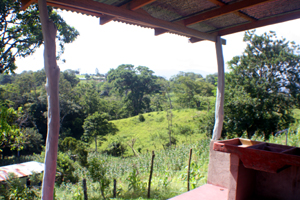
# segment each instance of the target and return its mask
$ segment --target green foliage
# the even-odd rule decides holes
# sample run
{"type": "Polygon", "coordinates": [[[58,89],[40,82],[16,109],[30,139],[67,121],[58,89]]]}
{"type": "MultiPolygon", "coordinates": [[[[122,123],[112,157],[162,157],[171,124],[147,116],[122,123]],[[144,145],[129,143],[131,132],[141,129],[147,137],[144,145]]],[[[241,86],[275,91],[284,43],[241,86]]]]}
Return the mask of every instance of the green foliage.
{"type": "MultiPolygon", "coordinates": [[[[2,0],[0,3],[0,21],[2,22],[0,28],[0,38],[2,38],[0,44],[0,74],[5,72],[6,73],[10,72],[13,73],[17,66],[15,64],[15,57],[25,57],[35,52],[36,48],[40,47],[43,42],[43,38],[37,3],[32,5],[24,11],[21,10],[21,2],[12,0],[2,0]]],[[[49,18],[54,22],[58,30],[57,39],[59,42],[60,51],[58,53],[59,55],[63,53],[64,49],[64,44],[73,42],[79,34],[77,30],[69,25],[50,7],[48,7],[49,14],[49,18]]]]}
{"type": "Polygon", "coordinates": [[[39,195],[39,191],[37,189],[33,188],[29,188],[23,183],[21,181],[15,174],[11,173],[9,173],[8,178],[5,185],[4,184],[0,184],[0,199],[1,197],[4,198],[6,200],[15,200],[34,199],[38,199],[39,195]]]}
{"type": "MultiPolygon", "coordinates": [[[[169,141],[164,144],[163,145],[164,149],[171,148],[172,145],[175,145],[175,147],[178,142],[178,140],[173,136],[172,135],[169,139],[169,141]]],[[[166,137],[165,140],[167,140],[166,137]]],[[[161,138],[163,138],[162,136],[161,138]]]]}
{"type": "Polygon", "coordinates": [[[214,110],[211,110],[205,114],[200,115],[194,118],[198,121],[198,125],[200,133],[204,133],[205,134],[209,137],[211,137],[213,133],[215,118],[215,114],[214,110]]]}
{"type": "Polygon", "coordinates": [[[141,114],[139,114],[139,120],[140,122],[144,122],[145,120],[144,116],[141,114]]]}
{"type": "Polygon", "coordinates": [[[23,134],[26,139],[25,138],[24,144],[24,148],[21,152],[22,155],[30,155],[34,153],[41,153],[43,149],[43,145],[42,145],[44,141],[43,142],[42,136],[36,129],[32,128],[23,128],[22,131],[23,134]]]}
{"type": "Polygon", "coordinates": [[[149,98],[145,95],[154,93],[159,90],[159,86],[156,82],[157,77],[153,75],[155,73],[148,68],[143,66],[134,67],[133,65],[121,65],[116,69],[111,69],[108,73],[107,79],[109,83],[113,85],[114,89],[118,94],[123,95],[125,105],[130,115],[137,115],[144,111],[149,111],[150,107],[149,98]]]}
{"type": "Polygon", "coordinates": [[[121,142],[113,142],[111,143],[110,143],[104,152],[105,153],[108,155],[114,156],[117,157],[123,156],[124,152],[125,154],[126,148],[121,142]]]}
{"type": "Polygon", "coordinates": [[[108,189],[110,182],[106,175],[106,168],[103,161],[95,158],[92,158],[89,162],[88,172],[94,182],[98,182],[100,185],[100,190],[103,198],[106,199],[105,196],[105,191],[108,189]]]}
{"type": "Polygon", "coordinates": [[[59,150],[63,152],[69,152],[73,155],[71,156],[75,156],[75,160],[77,160],[80,164],[82,166],[87,166],[87,160],[88,152],[86,149],[87,147],[83,142],[72,137],[66,137],[64,140],[59,142],[59,150]]]}
{"type": "Polygon", "coordinates": [[[16,121],[20,115],[21,111],[22,113],[22,108],[17,109],[19,110],[14,110],[14,109],[0,102],[0,152],[2,152],[4,148],[7,148],[11,150],[17,149],[15,150],[21,150],[23,147],[24,140],[24,136],[20,129],[17,125],[16,121]]]}
{"type": "Polygon", "coordinates": [[[172,81],[176,81],[182,77],[186,77],[194,81],[198,80],[202,80],[203,78],[204,77],[200,74],[199,74],[192,72],[185,72],[181,71],[176,75],[173,76],[169,79],[172,81]]]}
{"type": "Polygon", "coordinates": [[[240,136],[246,130],[249,138],[256,132],[259,134],[264,134],[266,138],[273,132],[287,128],[292,121],[291,109],[294,105],[298,105],[298,95],[300,91],[299,82],[300,84],[300,57],[296,52],[299,47],[293,43],[287,42],[283,39],[277,39],[276,35],[273,31],[269,34],[266,33],[260,36],[256,35],[254,31],[245,33],[244,40],[248,43],[243,55],[234,57],[228,64],[232,72],[226,75],[225,116],[225,122],[224,127],[228,133],[236,134],[240,136]]]}
{"type": "Polygon", "coordinates": [[[217,85],[217,83],[218,73],[213,73],[215,74],[210,74],[205,77],[205,81],[215,86],[217,85]]]}
{"type": "Polygon", "coordinates": [[[177,97],[177,101],[182,107],[189,108],[196,108],[200,109],[200,108],[202,101],[202,97],[206,97],[213,96],[213,94],[214,86],[211,84],[207,82],[201,81],[196,81],[188,77],[182,76],[180,76],[175,80],[173,84],[174,88],[174,91],[177,97]]]}
{"type": "Polygon", "coordinates": [[[115,134],[118,130],[114,124],[108,121],[109,117],[108,114],[95,112],[94,114],[88,116],[85,120],[83,125],[84,133],[84,137],[85,135],[88,139],[89,138],[93,137],[95,140],[95,151],[97,151],[97,136],[102,136],[102,137],[108,134],[115,134]]]}
{"type": "Polygon", "coordinates": [[[177,130],[178,134],[184,135],[186,138],[187,141],[187,137],[192,135],[193,133],[194,135],[194,130],[188,125],[184,125],[180,126],[177,126],[177,130]]]}
{"type": "Polygon", "coordinates": [[[133,167],[131,172],[129,174],[127,178],[126,179],[128,182],[128,191],[134,190],[133,191],[134,193],[139,192],[145,192],[147,187],[147,183],[146,182],[141,180],[138,172],[136,168],[134,167],[133,167]]]}
{"type": "Polygon", "coordinates": [[[70,156],[64,153],[60,152],[58,152],[57,159],[57,172],[61,173],[60,174],[60,176],[58,180],[57,179],[58,183],[66,182],[70,182],[74,183],[78,181],[78,178],[75,173],[74,175],[75,168],[75,164],[73,160],[69,158],[71,157],[70,156]]]}

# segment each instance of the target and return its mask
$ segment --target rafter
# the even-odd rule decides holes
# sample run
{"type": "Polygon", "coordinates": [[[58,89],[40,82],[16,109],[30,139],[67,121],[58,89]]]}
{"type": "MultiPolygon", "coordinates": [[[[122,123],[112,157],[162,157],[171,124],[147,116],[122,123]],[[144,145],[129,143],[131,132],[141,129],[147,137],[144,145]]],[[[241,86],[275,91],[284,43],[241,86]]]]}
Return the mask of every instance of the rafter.
{"type": "Polygon", "coordinates": [[[28,7],[29,7],[29,5],[37,1],[35,0],[21,0],[21,9],[24,10],[28,7]]]}
{"type": "MultiPolygon", "coordinates": [[[[157,0],[133,0],[121,6],[121,8],[125,8],[134,11],[132,10],[136,10],[155,1],[157,0]]],[[[105,15],[100,18],[100,25],[103,25],[115,19],[115,17],[111,16],[105,16],[105,15]]]]}
{"type": "Polygon", "coordinates": [[[256,21],[257,22],[248,23],[233,27],[225,29],[218,31],[218,35],[221,36],[230,34],[238,32],[256,28],[283,22],[300,18],[300,10],[298,10],[293,12],[281,15],[279,15],[275,17],[265,19],[256,21]]]}
{"type": "MultiPolygon", "coordinates": [[[[144,6],[154,2],[155,1],[157,0],[133,0],[128,3],[128,8],[131,10],[136,10],[144,6]]],[[[126,3],[125,5],[127,6],[126,3]]]]}
{"type": "Polygon", "coordinates": [[[218,0],[208,0],[211,2],[221,7],[226,5],[226,4],[218,0]]]}
{"type": "Polygon", "coordinates": [[[238,11],[242,9],[243,9],[260,4],[272,0],[254,0],[248,1],[250,0],[245,0],[235,3],[223,6],[219,8],[200,14],[194,16],[186,19],[185,18],[184,23],[186,26],[201,22],[205,20],[206,20],[223,15],[238,11]]]}
{"type": "Polygon", "coordinates": [[[157,36],[168,32],[168,30],[163,29],[159,28],[155,28],[155,36],[157,36]]]}
{"type": "MultiPolygon", "coordinates": [[[[190,44],[191,43],[195,43],[199,42],[204,41],[204,39],[200,39],[192,37],[189,39],[190,44]]],[[[222,39],[221,40],[222,45],[226,45],[226,40],[222,39]]]]}
{"type": "MultiPolygon", "coordinates": [[[[244,13],[240,11],[237,11],[233,13],[249,21],[256,21],[256,19],[252,17],[251,17],[244,13]]],[[[221,7],[228,5],[218,0],[208,0],[211,2],[221,7]]]]}
{"type": "Polygon", "coordinates": [[[96,2],[92,0],[84,0],[86,1],[78,0],[47,0],[47,3],[55,7],[62,8],[79,12],[87,14],[92,14],[96,16],[99,15],[104,14],[116,17],[118,19],[153,28],[161,28],[180,35],[184,35],[188,37],[193,37],[207,40],[215,42],[216,40],[216,36],[189,28],[179,24],[166,21],[136,12],[131,11],[123,8],[117,7],[102,3],[96,2]]]}
{"type": "Polygon", "coordinates": [[[201,41],[205,41],[202,39],[200,39],[192,37],[192,38],[189,39],[189,42],[192,43],[196,43],[201,41]]]}

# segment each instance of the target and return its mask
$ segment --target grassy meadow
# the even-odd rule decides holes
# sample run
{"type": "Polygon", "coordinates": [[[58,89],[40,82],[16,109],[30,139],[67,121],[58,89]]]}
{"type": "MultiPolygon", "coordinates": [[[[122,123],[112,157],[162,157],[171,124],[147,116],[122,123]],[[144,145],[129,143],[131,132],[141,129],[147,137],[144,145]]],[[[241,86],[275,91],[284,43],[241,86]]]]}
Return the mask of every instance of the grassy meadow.
{"type": "MultiPolygon", "coordinates": [[[[143,122],[139,121],[139,116],[123,119],[111,121],[116,125],[119,130],[115,136],[110,135],[104,138],[104,141],[101,142],[101,147],[99,144],[99,150],[102,151],[106,149],[111,142],[120,142],[126,145],[127,150],[124,156],[130,156],[134,154],[128,144],[135,140],[134,149],[138,152],[142,153],[146,153],[155,150],[161,150],[165,148],[162,146],[169,142],[168,129],[168,120],[166,111],[162,111],[158,112],[154,112],[143,114],[145,121],[143,122]]],[[[206,137],[205,134],[200,134],[198,130],[197,124],[200,123],[196,120],[200,115],[205,113],[205,111],[199,111],[195,109],[184,109],[180,110],[172,110],[172,135],[178,140],[176,145],[187,144],[191,143],[193,141],[198,141],[206,137]],[[179,133],[180,127],[184,127],[194,132],[190,135],[183,135],[179,133]]],[[[91,143],[91,150],[95,148],[94,143],[91,143]]]]}

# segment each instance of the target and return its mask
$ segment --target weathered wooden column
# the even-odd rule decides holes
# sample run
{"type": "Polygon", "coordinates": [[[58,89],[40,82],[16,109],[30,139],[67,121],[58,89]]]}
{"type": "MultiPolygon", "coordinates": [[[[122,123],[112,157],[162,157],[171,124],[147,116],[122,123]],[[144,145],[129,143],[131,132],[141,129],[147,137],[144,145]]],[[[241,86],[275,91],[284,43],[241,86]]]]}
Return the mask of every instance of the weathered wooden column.
{"type": "Polygon", "coordinates": [[[55,42],[56,34],[57,30],[53,22],[49,20],[47,7],[46,0],[38,0],[39,9],[43,35],[44,41],[44,66],[46,74],[46,85],[45,85],[47,93],[48,109],[48,119],[47,136],[45,156],[45,165],[43,181],[42,188],[42,200],[53,200],[54,185],[55,181],[57,156],[58,141],[60,123],[59,104],[59,78],[60,70],[56,62],[56,46],[55,42]]]}
{"type": "Polygon", "coordinates": [[[224,114],[224,88],[225,84],[224,63],[222,48],[222,43],[221,39],[218,35],[217,38],[215,45],[216,47],[216,52],[218,68],[218,78],[217,93],[215,111],[215,123],[213,133],[212,140],[216,140],[220,139],[223,126],[224,114]]]}

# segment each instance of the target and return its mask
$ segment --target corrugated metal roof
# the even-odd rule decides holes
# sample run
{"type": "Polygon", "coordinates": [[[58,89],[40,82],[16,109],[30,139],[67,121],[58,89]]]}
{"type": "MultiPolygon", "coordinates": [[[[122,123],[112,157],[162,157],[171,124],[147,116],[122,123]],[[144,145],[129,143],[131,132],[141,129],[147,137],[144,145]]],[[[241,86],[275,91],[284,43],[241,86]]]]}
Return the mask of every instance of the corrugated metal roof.
{"type": "Polygon", "coordinates": [[[10,173],[14,173],[18,178],[25,177],[31,175],[32,175],[33,172],[38,173],[40,173],[44,171],[44,163],[42,163],[34,161],[29,161],[31,162],[26,162],[18,164],[9,165],[1,167],[0,168],[0,182],[3,181],[7,180],[9,172],[10,173]]]}
{"type": "Polygon", "coordinates": [[[94,16],[99,17],[103,20],[102,25],[112,20],[143,27],[153,28],[188,37],[215,41],[215,35],[221,36],[237,32],[260,27],[295,19],[300,18],[300,0],[47,0],[48,5],[63,9],[94,16]]]}

